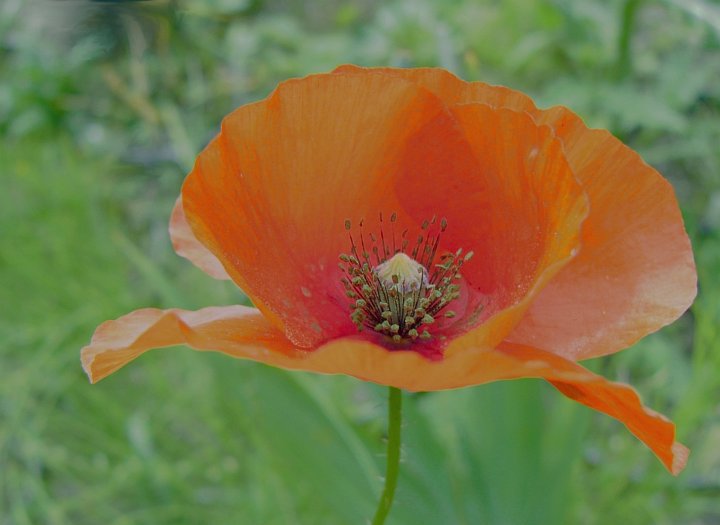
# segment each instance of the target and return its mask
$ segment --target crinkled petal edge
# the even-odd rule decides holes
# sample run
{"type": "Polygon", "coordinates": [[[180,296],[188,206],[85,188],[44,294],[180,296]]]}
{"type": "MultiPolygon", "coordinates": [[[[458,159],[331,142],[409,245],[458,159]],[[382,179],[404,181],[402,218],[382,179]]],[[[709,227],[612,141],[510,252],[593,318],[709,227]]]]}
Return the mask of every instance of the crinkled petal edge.
{"type": "Polygon", "coordinates": [[[358,337],[347,337],[331,341],[312,351],[301,350],[295,347],[254,308],[239,306],[205,308],[199,311],[142,309],[101,325],[96,331],[89,345],[82,349],[82,365],[93,383],[100,380],[150,349],[185,344],[197,350],[217,351],[239,358],[250,359],[281,368],[329,374],[345,374],[367,381],[414,391],[433,391],[477,385],[494,381],[532,377],[546,379],[568,397],[619,420],[654,452],[670,472],[677,474],[684,468],[688,454],[687,448],[675,441],[675,426],[663,416],[643,406],[636,392],[629,386],[609,381],[566,359],[551,353],[526,346],[503,343],[496,349],[470,348],[440,361],[431,361],[412,351],[390,351],[358,337]]]}

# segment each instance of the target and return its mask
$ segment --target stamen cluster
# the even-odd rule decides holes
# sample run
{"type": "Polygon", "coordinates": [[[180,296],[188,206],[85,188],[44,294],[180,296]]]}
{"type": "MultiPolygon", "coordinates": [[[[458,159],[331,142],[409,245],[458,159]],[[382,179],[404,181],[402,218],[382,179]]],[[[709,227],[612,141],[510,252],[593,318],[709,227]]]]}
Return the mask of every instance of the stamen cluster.
{"type": "Polygon", "coordinates": [[[351,299],[351,319],[359,331],[368,328],[387,337],[396,343],[405,343],[417,340],[428,340],[432,338],[430,327],[441,315],[449,319],[456,315],[454,311],[445,309],[448,304],[459,297],[460,289],[456,282],[461,278],[460,271],[464,263],[472,257],[472,251],[463,255],[463,250],[442,254],[435,263],[441,235],[447,229],[447,222],[443,217],[436,228],[436,217],[424,222],[413,246],[409,251],[410,240],[406,228],[397,239],[394,228],[398,216],[394,212],[390,219],[391,230],[387,240],[383,227],[383,218],[381,213],[379,237],[370,232],[367,242],[363,227],[363,220],[359,224],[359,238],[357,244],[351,232],[352,226],[348,219],[345,223],[351,246],[350,253],[340,254],[340,268],[344,274],[342,280],[347,297],[351,299]]]}

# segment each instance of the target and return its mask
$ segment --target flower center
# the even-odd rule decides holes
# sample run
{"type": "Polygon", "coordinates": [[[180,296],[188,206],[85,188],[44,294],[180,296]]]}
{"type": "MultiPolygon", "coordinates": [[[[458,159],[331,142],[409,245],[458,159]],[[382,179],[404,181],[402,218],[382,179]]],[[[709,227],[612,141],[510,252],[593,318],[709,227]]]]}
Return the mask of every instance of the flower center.
{"type": "Polygon", "coordinates": [[[350,253],[340,255],[340,269],[345,273],[341,281],[350,300],[350,318],[360,331],[367,327],[397,343],[407,343],[417,339],[428,340],[433,337],[430,327],[440,315],[450,319],[456,315],[454,311],[446,310],[446,306],[460,295],[457,281],[461,278],[460,269],[472,256],[472,251],[463,255],[462,249],[439,256],[435,263],[441,235],[447,228],[447,222],[443,217],[437,226],[435,217],[423,224],[412,249],[408,250],[409,243],[408,230],[404,230],[398,240],[394,228],[397,217],[393,212],[390,219],[390,235],[386,237],[381,213],[379,237],[370,232],[367,240],[363,227],[363,220],[359,224],[359,243],[353,238],[351,221],[345,220],[345,226],[348,231],[351,246],[350,253]]]}

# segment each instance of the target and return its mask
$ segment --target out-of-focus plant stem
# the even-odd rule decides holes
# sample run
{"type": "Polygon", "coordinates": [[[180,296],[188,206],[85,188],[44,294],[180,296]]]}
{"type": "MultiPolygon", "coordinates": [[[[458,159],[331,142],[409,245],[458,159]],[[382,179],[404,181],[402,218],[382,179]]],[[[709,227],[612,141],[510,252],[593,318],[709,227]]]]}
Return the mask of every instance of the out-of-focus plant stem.
{"type": "Polygon", "coordinates": [[[631,45],[635,22],[638,10],[642,3],[642,0],[626,0],[622,8],[621,19],[621,26],[619,34],[618,42],[616,66],[616,74],[618,79],[622,79],[632,72],[632,64],[631,45]]]}

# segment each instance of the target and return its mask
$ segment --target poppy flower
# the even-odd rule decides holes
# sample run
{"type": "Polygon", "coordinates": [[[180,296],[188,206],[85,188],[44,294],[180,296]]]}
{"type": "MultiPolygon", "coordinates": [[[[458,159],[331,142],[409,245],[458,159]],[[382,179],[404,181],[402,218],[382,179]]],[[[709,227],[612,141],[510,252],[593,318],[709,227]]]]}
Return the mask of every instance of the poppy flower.
{"type": "Polygon", "coordinates": [[[690,306],[696,291],[696,274],[689,240],[670,184],[607,131],[590,129],[565,106],[539,110],[528,96],[508,88],[463,81],[442,69],[343,68],[281,83],[267,99],[238,108],[223,120],[220,132],[200,154],[185,181],[171,217],[170,232],[175,250],[214,278],[232,280],[256,305],[212,307],[197,311],[142,309],[101,325],[82,353],[82,365],[94,383],[152,348],[183,344],[289,369],[348,375],[367,381],[413,391],[443,390],[524,377],[544,378],[566,396],[623,422],[675,475],[686,465],[687,449],[675,441],[675,425],[643,405],[632,387],[607,380],[576,364],[579,360],[614,353],[676,319],[690,306]]]}

